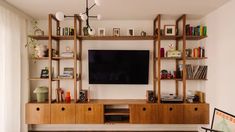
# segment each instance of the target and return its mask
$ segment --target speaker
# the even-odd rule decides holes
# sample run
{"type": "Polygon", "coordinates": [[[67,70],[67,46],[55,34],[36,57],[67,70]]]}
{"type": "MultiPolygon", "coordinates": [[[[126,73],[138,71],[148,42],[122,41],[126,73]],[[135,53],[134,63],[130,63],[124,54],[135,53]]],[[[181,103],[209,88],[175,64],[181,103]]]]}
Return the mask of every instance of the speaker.
{"type": "Polygon", "coordinates": [[[154,92],[155,91],[149,90],[147,90],[146,93],[146,98],[147,102],[151,103],[155,103],[156,101],[156,96],[154,92]]]}
{"type": "Polygon", "coordinates": [[[79,95],[79,102],[88,102],[88,91],[86,90],[80,90],[79,95]]]}

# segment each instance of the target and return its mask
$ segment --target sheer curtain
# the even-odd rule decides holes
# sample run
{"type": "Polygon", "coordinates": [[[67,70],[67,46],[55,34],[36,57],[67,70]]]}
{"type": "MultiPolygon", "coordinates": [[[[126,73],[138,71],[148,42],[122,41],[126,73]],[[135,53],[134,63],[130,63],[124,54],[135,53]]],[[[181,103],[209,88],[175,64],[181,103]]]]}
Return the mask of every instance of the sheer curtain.
{"type": "Polygon", "coordinates": [[[0,132],[20,132],[21,126],[21,90],[22,92],[21,85],[21,57],[21,53],[22,45],[25,45],[26,33],[26,20],[11,11],[0,5],[0,132]]]}

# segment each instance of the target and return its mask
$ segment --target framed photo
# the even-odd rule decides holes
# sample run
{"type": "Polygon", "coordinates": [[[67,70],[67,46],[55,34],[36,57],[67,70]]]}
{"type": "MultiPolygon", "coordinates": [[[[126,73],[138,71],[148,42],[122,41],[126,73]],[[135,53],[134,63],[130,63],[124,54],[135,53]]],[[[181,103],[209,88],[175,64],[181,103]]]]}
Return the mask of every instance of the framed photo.
{"type": "Polygon", "coordinates": [[[129,30],[128,28],[127,35],[130,36],[134,36],[134,30],[135,29],[131,28],[129,30]]]}
{"type": "Polygon", "coordinates": [[[40,78],[49,78],[49,70],[46,68],[41,70],[41,74],[40,78]]]}
{"type": "Polygon", "coordinates": [[[98,28],[98,36],[105,36],[105,28],[98,28]]]}
{"type": "Polygon", "coordinates": [[[113,36],[120,36],[120,28],[113,28],[113,36]]]}
{"type": "Polygon", "coordinates": [[[73,77],[74,71],[75,70],[71,67],[64,67],[64,70],[63,75],[67,77],[73,77]]]}
{"type": "Polygon", "coordinates": [[[172,36],[176,35],[176,26],[174,25],[165,25],[164,28],[164,32],[166,36],[172,36]]]}
{"type": "Polygon", "coordinates": [[[215,107],[212,120],[211,129],[220,130],[220,131],[229,132],[234,132],[235,130],[235,115],[233,115],[223,111],[216,108],[215,107]]]}

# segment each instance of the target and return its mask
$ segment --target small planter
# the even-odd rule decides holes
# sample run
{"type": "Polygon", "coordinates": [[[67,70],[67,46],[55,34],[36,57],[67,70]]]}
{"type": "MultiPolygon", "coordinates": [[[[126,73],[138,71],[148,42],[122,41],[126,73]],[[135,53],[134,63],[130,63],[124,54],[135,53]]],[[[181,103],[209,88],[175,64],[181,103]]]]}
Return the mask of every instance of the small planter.
{"type": "Polygon", "coordinates": [[[37,98],[37,102],[45,102],[48,98],[48,87],[44,86],[40,86],[42,87],[38,87],[32,92],[35,93],[37,98]]]}

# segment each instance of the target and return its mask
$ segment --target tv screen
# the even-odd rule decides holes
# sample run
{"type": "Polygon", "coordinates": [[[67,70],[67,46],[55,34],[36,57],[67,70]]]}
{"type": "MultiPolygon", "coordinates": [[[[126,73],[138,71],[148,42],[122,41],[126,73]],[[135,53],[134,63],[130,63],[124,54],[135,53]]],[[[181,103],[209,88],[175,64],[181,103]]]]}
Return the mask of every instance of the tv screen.
{"type": "Polygon", "coordinates": [[[149,72],[149,51],[147,50],[90,50],[88,51],[89,61],[89,84],[148,84],[149,72]]]}

